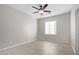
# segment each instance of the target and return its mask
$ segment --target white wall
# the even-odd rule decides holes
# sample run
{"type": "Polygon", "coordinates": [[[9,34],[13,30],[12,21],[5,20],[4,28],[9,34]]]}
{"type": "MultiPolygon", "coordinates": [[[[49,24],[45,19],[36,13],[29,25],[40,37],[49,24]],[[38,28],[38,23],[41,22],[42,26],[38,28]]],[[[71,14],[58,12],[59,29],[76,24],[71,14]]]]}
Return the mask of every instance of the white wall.
{"type": "Polygon", "coordinates": [[[37,21],[27,14],[25,14],[17,10],[6,5],[0,5],[0,49],[3,48],[9,47],[14,45],[26,42],[31,41],[36,39],[36,35],[37,31],[36,32],[37,28],[36,29],[37,25],[37,21]]]}
{"type": "Polygon", "coordinates": [[[73,49],[74,53],[75,51],[75,46],[76,42],[75,44],[76,35],[76,31],[75,33],[76,29],[75,18],[75,9],[74,7],[71,11],[71,45],[73,49]]]}
{"type": "Polygon", "coordinates": [[[70,13],[64,13],[66,14],[62,14],[57,16],[53,16],[48,18],[38,19],[38,36],[39,40],[46,40],[60,43],[65,43],[70,44],[70,13]],[[44,30],[45,26],[45,22],[47,21],[51,21],[52,19],[52,21],[55,20],[57,21],[57,34],[55,35],[46,35],[44,34],[45,32],[45,28],[44,30]]]}
{"type": "Polygon", "coordinates": [[[79,5],[77,5],[73,7],[71,11],[71,43],[72,49],[73,47],[74,54],[79,54],[79,8],[78,10],[79,6],[79,5]]]}
{"type": "Polygon", "coordinates": [[[79,56],[79,9],[77,9],[76,12],[75,16],[76,22],[76,38],[75,42],[76,54],[78,54],[79,56]]]}

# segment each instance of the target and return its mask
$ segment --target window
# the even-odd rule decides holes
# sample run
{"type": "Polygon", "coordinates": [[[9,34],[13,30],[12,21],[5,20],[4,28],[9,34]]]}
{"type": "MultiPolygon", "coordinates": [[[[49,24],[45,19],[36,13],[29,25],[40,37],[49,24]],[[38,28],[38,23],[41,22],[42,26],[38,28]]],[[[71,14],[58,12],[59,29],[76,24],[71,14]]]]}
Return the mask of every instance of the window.
{"type": "Polygon", "coordinates": [[[56,34],[56,21],[48,21],[46,22],[45,23],[45,34],[56,34]]]}

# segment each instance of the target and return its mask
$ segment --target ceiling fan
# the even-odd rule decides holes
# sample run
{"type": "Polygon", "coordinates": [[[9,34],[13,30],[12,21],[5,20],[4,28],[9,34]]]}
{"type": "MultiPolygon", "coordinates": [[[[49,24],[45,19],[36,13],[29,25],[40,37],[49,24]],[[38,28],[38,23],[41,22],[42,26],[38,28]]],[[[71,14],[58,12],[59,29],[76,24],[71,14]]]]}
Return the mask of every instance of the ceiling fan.
{"type": "Polygon", "coordinates": [[[44,12],[52,13],[51,12],[50,10],[46,10],[46,8],[48,5],[49,4],[41,5],[43,4],[39,4],[38,8],[34,6],[31,7],[37,10],[37,11],[32,13],[36,14],[34,13],[40,13],[42,16],[44,12]]]}

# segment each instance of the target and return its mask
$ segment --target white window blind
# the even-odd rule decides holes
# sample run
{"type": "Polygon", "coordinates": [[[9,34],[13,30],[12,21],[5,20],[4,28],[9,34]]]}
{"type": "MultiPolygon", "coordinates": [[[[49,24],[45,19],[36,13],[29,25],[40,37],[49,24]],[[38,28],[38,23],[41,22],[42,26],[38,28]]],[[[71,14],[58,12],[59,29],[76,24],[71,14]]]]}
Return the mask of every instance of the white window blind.
{"type": "Polygon", "coordinates": [[[56,21],[47,21],[49,22],[45,22],[45,34],[56,34],[56,21]]]}

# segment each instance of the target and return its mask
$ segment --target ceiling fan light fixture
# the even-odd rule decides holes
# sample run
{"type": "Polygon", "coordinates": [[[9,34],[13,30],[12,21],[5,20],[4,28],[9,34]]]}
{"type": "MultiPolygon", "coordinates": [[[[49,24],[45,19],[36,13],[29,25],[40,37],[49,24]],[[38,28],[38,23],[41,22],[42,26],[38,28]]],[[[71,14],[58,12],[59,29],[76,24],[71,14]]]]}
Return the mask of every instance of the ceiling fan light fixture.
{"type": "Polygon", "coordinates": [[[34,6],[31,6],[35,9],[39,11],[34,12],[34,15],[36,13],[40,13],[42,16],[43,14],[48,12],[48,13],[52,12],[50,10],[46,10],[46,8],[48,5],[49,4],[45,4],[44,6],[40,4],[39,8],[38,8],[34,6]]]}
{"type": "Polygon", "coordinates": [[[43,11],[41,10],[38,12],[43,14],[43,11]]]}

